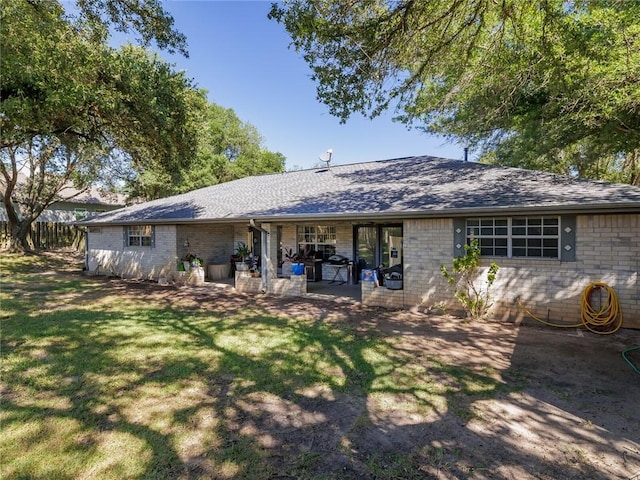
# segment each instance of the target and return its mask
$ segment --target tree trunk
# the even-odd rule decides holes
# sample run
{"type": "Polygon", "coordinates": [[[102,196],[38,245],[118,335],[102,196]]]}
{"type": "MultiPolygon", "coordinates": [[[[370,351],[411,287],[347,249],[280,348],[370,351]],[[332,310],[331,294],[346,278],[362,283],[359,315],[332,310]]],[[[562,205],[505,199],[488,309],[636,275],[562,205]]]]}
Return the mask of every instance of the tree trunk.
{"type": "Polygon", "coordinates": [[[33,246],[30,242],[29,236],[31,228],[32,220],[24,219],[13,222],[9,218],[9,233],[10,235],[8,248],[10,252],[22,252],[20,253],[30,252],[33,250],[33,246]]]}

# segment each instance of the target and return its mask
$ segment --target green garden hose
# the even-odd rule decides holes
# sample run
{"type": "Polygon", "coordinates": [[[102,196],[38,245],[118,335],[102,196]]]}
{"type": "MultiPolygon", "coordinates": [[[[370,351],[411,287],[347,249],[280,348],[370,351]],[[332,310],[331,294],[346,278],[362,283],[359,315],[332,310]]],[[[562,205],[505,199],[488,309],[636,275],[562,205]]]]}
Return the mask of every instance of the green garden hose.
{"type": "Polygon", "coordinates": [[[637,346],[633,346],[626,349],[622,352],[622,356],[624,359],[631,367],[636,373],[640,374],[640,369],[633,364],[629,359],[626,354],[631,351],[635,350],[640,349],[640,345],[635,345],[637,346]]]}

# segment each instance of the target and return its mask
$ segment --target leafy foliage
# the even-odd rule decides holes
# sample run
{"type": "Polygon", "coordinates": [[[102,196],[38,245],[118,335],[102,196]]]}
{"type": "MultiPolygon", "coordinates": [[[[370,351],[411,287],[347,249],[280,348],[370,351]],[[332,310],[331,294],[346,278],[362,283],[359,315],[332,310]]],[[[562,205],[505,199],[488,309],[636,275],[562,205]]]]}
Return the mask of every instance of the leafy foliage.
{"type": "Polygon", "coordinates": [[[319,99],[328,105],[330,112],[345,122],[355,111],[373,117],[388,108],[398,108],[398,120],[431,133],[442,134],[478,150],[482,157],[498,163],[640,184],[640,22],[640,2],[617,0],[542,0],[526,2],[515,0],[433,0],[428,2],[372,0],[365,2],[293,0],[274,5],[269,16],[283,24],[292,37],[293,44],[313,69],[319,99]]]}
{"type": "MultiPolygon", "coordinates": [[[[27,235],[30,225],[48,205],[63,198],[60,191],[70,184],[81,190],[100,179],[111,180],[127,168],[160,168],[173,173],[192,157],[195,134],[192,118],[199,101],[187,77],[142,48],[129,45],[117,50],[106,46],[105,24],[91,16],[84,21],[71,22],[58,2],[51,0],[32,1],[8,0],[0,5],[0,69],[3,73],[0,88],[1,113],[0,118],[0,183],[10,226],[12,249],[29,249],[27,235]]],[[[118,14],[115,1],[107,2],[81,2],[80,12],[87,8],[106,9],[121,20],[131,21],[141,29],[144,38],[149,39],[172,23],[167,19],[164,26],[157,22],[160,11],[148,18],[143,19],[142,1],[121,2],[122,11],[118,14]]],[[[180,38],[168,29],[158,40],[158,44],[180,46],[180,38]]],[[[145,2],[146,8],[157,3],[145,2]]]]}
{"type": "Polygon", "coordinates": [[[477,284],[479,275],[480,253],[480,248],[477,239],[473,239],[471,243],[464,246],[466,254],[453,260],[453,266],[450,272],[443,263],[441,266],[441,272],[448,283],[455,286],[455,297],[463,306],[468,316],[475,320],[483,318],[487,315],[492,305],[490,295],[490,289],[495,280],[499,267],[495,262],[491,262],[487,271],[486,280],[486,285],[484,289],[477,284]]]}
{"type": "Polygon", "coordinates": [[[247,259],[251,256],[251,250],[247,244],[243,242],[238,242],[238,243],[235,250],[235,255],[240,258],[243,261],[247,259]]]}
{"type": "Polygon", "coordinates": [[[285,165],[285,158],[281,153],[269,151],[261,145],[263,140],[255,127],[240,120],[232,109],[209,103],[200,113],[196,129],[198,133],[193,161],[177,171],[173,178],[162,169],[146,169],[138,173],[130,182],[131,195],[150,199],[162,197],[258,174],[282,172],[285,165]]]}
{"type": "Polygon", "coordinates": [[[106,30],[111,26],[120,32],[133,32],[139,35],[137,43],[148,47],[154,42],[158,47],[171,53],[178,52],[188,57],[186,37],[173,28],[174,20],[162,7],[161,1],[155,0],[76,0],[76,5],[80,13],[80,19],[83,23],[101,27],[102,30],[106,30]]]}
{"type": "Polygon", "coordinates": [[[70,199],[62,191],[71,184],[76,188],[74,194],[96,184],[109,188],[126,181],[133,195],[146,199],[159,197],[254,174],[284,170],[284,156],[261,148],[261,138],[253,126],[242,124],[232,111],[207,103],[204,91],[195,89],[190,78],[142,47],[128,45],[117,50],[106,45],[109,29],[137,32],[144,46],[154,42],[161,48],[186,54],[185,37],[173,29],[173,20],[156,0],[77,0],[75,14],[69,15],[56,0],[8,0],[0,4],[0,106],[0,184],[9,222],[12,250],[30,250],[28,235],[30,225],[53,202],[70,199]]]}

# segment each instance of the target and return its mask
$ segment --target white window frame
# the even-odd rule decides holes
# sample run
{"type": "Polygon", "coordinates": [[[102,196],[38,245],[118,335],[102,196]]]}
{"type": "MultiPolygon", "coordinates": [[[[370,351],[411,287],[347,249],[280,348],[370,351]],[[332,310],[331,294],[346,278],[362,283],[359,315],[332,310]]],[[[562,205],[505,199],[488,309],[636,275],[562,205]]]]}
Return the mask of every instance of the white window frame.
{"type": "Polygon", "coordinates": [[[543,259],[556,260],[561,259],[561,216],[539,215],[541,216],[495,217],[482,217],[466,218],[465,223],[465,234],[467,245],[474,239],[478,239],[481,249],[486,251],[480,255],[487,257],[510,258],[543,259]],[[492,254],[486,254],[487,249],[492,249],[492,254]],[[547,255],[553,250],[555,255],[547,255]],[[492,242],[482,240],[491,238],[492,242]],[[533,254],[539,250],[540,254],[533,254]]]}
{"type": "Polygon", "coordinates": [[[155,227],[152,225],[133,225],[125,227],[125,247],[134,247],[153,248],[155,245],[155,227]]]}
{"type": "Polygon", "coordinates": [[[303,251],[306,249],[310,249],[316,252],[322,251],[325,257],[327,252],[335,252],[337,243],[337,231],[336,226],[328,225],[297,225],[296,232],[296,238],[299,251],[303,251]],[[326,249],[327,246],[332,248],[326,249]]]}

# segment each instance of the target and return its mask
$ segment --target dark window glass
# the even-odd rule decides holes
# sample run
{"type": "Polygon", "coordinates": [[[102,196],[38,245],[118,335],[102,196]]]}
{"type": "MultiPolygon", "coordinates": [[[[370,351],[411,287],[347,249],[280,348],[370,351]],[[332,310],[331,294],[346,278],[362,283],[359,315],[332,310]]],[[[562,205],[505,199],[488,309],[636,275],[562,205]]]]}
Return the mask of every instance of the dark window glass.
{"type": "Polygon", "coordinates": [[[510,248],[512,257],[532,257],[559,258],[559,217],[517,217],[510,220],[506,218],[489,218],[467,219],[466,224],[467,242],[471,243],[472,238],[478,238],[482,255],[495,256],[508,256],[510,248]]]}

